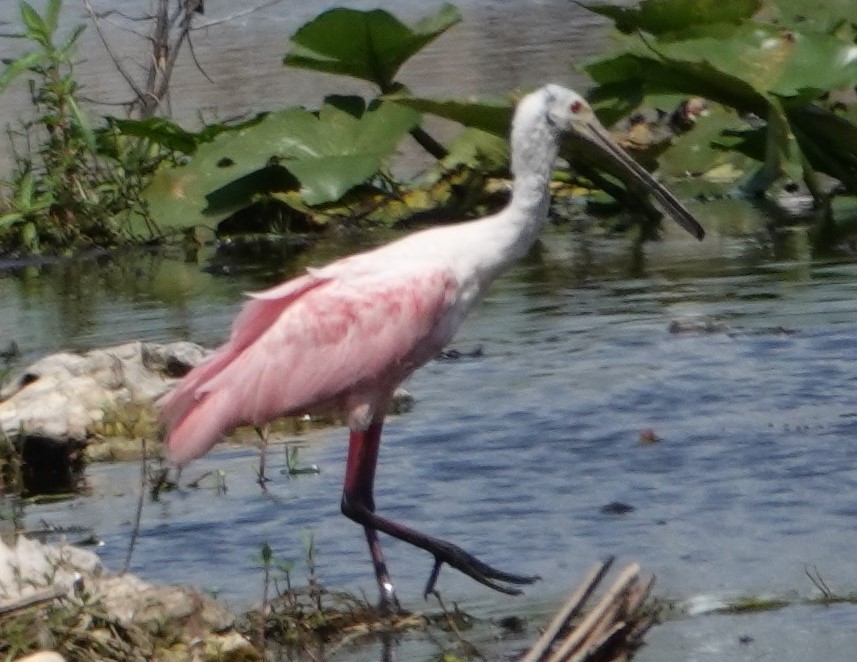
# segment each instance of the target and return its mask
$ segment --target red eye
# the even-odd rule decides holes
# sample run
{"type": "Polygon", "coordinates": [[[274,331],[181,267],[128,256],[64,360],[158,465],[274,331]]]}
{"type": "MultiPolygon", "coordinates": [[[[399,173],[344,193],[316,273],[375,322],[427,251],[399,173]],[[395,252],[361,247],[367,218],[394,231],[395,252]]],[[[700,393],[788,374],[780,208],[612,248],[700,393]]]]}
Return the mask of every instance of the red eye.
{"type": "Polygon", "coordinates": [[[583,103],[579,100],[572,102],[570,105],[570,109],[573,114],[576,114],[580,112],[583,108],[583,103]]]}

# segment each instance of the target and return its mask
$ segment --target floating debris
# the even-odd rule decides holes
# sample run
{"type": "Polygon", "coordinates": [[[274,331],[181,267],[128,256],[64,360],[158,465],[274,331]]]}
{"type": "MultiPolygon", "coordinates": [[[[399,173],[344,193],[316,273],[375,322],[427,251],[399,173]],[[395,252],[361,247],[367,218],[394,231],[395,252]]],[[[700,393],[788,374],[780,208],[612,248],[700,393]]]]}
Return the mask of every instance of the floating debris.
{"type": "Polygon", "coordinates": [[[651,444],[656,443],[661,441],[661,439],[652,428],[648,428],[643,430],[639,434],[639,439],[640,443],[645,444],[651,444]]]}
{"type": "Polygon", "coordinates": [[[582,613],[583,607],[612,565],[613,559],[609,558],[593,567],[582,582],[572,593],[541,636],[520,662],[560,662],[597,659],[606,662],[629,661],[642,644],[644,635],[656,621],[658,611],[645,605],[655,580],[642,581],[637,563],[627,566],[611,587],[587,614],[582,613]]]}
{"type": "Polygon", "coordinates": [[[634,506],[621,502],[615,501],[604,505],[599,509],[601,513],[611,515],[622,515],[627,514],[636,510],[634,506]]]}

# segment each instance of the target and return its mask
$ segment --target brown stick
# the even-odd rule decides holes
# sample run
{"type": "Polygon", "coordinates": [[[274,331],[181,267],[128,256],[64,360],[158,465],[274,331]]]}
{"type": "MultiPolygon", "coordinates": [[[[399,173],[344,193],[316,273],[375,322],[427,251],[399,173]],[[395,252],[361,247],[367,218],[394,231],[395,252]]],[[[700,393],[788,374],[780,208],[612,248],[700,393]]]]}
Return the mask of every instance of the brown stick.
{"type": "Polygon", "coordinates": [[[34,592],[32,594],[8,601],[0,605],[0,615],[21,611],[38,604],[52,601],[59,598],[65,597],[68,593],[70,587],[57,584],[34,592]]]}
{"type": "Polygon", "coordinates": [[[620,600],[633,584],[638,581],[640,568],[637,564],[632,564],[625,569],[607,593],[598,604],[569,635],[555,653],[549,658],[547,662],[564,662],[580,646],[592,637],[594,633],[603,633],[605,623],[609,622],[605,617],[616,613],[620,606],[620,600]]]}
{"type": "Polygon", "coordinates": [[[554,643],[561,629],[566,626],[579,612],[582,605],[591,595],[597,585],[602,579],[613,563],[613,557],[609,557],[594,566],[589,572],[579,586],[570,596],[544,632],[521,662],[536,662],[541,659],[554,643]]]}

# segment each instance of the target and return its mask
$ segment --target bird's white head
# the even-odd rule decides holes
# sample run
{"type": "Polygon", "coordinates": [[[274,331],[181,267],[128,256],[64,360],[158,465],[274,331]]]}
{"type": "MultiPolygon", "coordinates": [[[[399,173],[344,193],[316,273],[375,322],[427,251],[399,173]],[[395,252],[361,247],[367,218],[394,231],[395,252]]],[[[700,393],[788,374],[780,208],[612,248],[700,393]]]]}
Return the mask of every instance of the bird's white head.
{"type": "Polygon", "coordinates": [[[528,94],[518,102],[513,119],[511,137],[512,169],[520,192],[516,199],[540,206],[562,136],[571,130],[577,110],[591,115],[591,109],[580,95],[558,85],[547,85],[528,94]]]}
{"type": "Polygon", "coordinates": [[[578,127],[584,127],[598,121],[591,107],[583,97],[575,91],[554,84],[543,87],[547,108],[547,117],[549,122],[562,132],[573,131],[578,127]]]}
{"type": "Polygon", "coordinates": [[[515,124],[521,126],[531,126],[540,120],[544,121],[551,132],[555,134],[559,134],[575,130],[597,121],[591,107],[581,95],[574,91],[555,84],[549,84],[533,92],[522,98],[518,105],[515,116],[515,124]]]}
{"type": "Polygon", "coordinates": [[[513,171],[526,172],[529,165],[539,159],[532,156],[539,151],[535,146],[541,142],[555,156],[562,135],[572,133],[577,137],[595,146],[608,157],[633,180],[651,193],[669,215],[686,230],[698,239],[704,238],[704,230],[683,205],[620,147],[599,121],[590,105],[579,93],[555,84],[549,84],[524,97],[519,104],[513,124],[512,140],[513,154],[513,171]],[[522,155],[522,164],[514,164],[516,151],[522,155]],[[546,138],[539,141],[539,133],[546,138]]]}

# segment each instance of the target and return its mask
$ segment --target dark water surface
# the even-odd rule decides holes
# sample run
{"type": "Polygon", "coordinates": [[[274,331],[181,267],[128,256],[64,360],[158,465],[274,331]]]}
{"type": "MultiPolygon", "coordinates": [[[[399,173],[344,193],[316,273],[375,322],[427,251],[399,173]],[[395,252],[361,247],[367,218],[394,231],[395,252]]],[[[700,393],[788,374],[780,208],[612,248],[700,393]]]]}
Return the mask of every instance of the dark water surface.
{"type": "MultiPolygon", "coordinates": [[[[825,608],[797,604],[781,611],[739,616],[715,616],[709,611],[739,597],[777,597],[794,601],[819,595],[804,571],[815,567],[837,594],[857,593],[857,500],[854,388],[857,383],[857,258],[807,259],[798,234],[781,240],[709,238],[703,245],[678,237],[647,247],[643,271],[632,275],[628,246],[622,240],[583,241],[554,228],[535,251],[498,282],[459,333],[453,347],[465,352],[481,346],[483,357],[430,363],[406,384],[417,400],[413,412],[388,421],[377,483],[378,511],[464,545],[498,567],[544,577],[521,598],[502,597],[445,568],[438,584],[445,598],[482,617],[522,614],[545,618],[594,560],[612,554],[658,576],[657,595],[675,600],[682,615],[653,630],[640,660],[848,660],[857,641],[857,609],[847,605],[825,608]],[[708,331],[669,332],[675,320],[707,324],[708,331]],[[613,501],[636,508],[621,517],[600,510],[613,501]],[[662,441],[643,445],[638,435],[651,428],[662,441]]],[[[254,559],[266,541],[279,557],[296,561],[295,576],[303,578],[304,532],[314,534],[320,576],[325,583],[375,593],[362,531],[338,513],[347,432],[331,429],[300,438],[302,463],[319,465],[321,474],[288,479],[278,472],[284,465],[282,446],[272,452],[269,493],[263,495],[254,481],[256,451],[225,445],[187,470],[188,478],[210,469],[224,470],[228,492],[220,496],[212,489],[166,494],[159,503],[147,502],[132,570],[154,582],[186,582],[215,591],[232,606],[246,606],[261,598],[262,575],[254,559]]],[[[19,270],[0,279],[0,339],[15,338],[29,358],[60,347],[86,348],[133,339],[219,341],[225,334],[242,290],[263,287],[284,271],[246,263],[202,271],[199,265],[153,257],[53,268],[34,278],[19,270]]],[[[108,567],[119,568],[127,550],[139,469],[137,464],[91,466],[92,497],[27,510],[27,522],[92,526],[105,543],[99,550],[108,567]]],[[[420,593],[432,561],[425,553],[391,540],[385,550],[400,596],[408,608],[424,609],[420,593]]],[[[336,241],[303,254],[294,264],[321,262],[347,248],[336,241]]],[[[416,643],[402,645],[399,659],[427,659],[429,654],[416,643]]],[[[378,657],[362,649],[351,660],[378,657]]]]}

